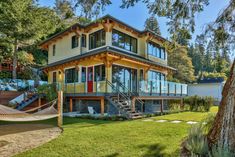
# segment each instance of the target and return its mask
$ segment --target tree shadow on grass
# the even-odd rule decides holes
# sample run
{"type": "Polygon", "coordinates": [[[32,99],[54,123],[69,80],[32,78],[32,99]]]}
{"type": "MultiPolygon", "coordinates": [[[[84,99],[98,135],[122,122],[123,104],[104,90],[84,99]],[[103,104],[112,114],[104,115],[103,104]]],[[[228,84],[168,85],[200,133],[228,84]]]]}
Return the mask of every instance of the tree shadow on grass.
{"type": "Polygon", "coordinates": [[[106,157],[116,157],[120,154],[118,153],[114,153],[112,154],[104,156],[106,157]]]}
{"type": "Polygon", "coordinates": [[[143,156],[144,157],[164,157],[168,155],[164,153],[165,148],[166,148],[165,146],[158,143],[157,144],[145,145],[141,145],[138,147],[143,148],[147,149],[147,150],[143,156]]]}

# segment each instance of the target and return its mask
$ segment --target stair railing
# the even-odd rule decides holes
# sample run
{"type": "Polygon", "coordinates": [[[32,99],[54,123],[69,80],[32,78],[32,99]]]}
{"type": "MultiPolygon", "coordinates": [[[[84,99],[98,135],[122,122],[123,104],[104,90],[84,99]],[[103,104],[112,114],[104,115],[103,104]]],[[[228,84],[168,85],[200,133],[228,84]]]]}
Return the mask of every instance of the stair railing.
{"type": "Polygon", "coordinates": [[[141,105],[143,109],[143,105],[145,103],[140,99],[139,95],[135,92],[133,92],[119,81],[120,80],[115,79],[114,79],[116,83],[117,81],[118,86],[119,86],[125,90],[123,91],[127,91],[127,92],[129,96],[129,97],[134,96],[135,96],[135,100],[141,104],[141,105]]]}
{"type": "Polygon", "coordinates": [[[125,93],[120,91],[119,88],[118,84],[116,87],[113,83],[112,83],[106,79],[106,84],[110,86],[112,89],[113,90],[117,92],[118,100],[119,101],[121,99],[123,99],[127,101],[131,101],[131,100],[125,93]]]}

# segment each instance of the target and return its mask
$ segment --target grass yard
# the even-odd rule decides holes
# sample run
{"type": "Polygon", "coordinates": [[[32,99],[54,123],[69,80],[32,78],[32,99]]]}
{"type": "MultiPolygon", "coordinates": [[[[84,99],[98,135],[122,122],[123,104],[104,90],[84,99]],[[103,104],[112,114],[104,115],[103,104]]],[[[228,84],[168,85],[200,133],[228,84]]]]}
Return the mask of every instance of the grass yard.
{"type": "MultiPolygon", "coordinates": [[[[158,120],[162,119],[167,120],[173,120],[190,121],[194,121],[198,122],[206,118],[208,114],[208,112],[182,112],[180,113],[170,114],[162,116],[153,117],[153,119],[158,120]]],[[[216,114],[218,110],[218,107],[216,106],[212,106],[214,107],[211,107],[209,114],[216,114]]]]}
{"type": "MultiPolygon", "coordinates": [[[[136,157],[171,156],[169,157],[179,156],[180,145],[182,141],[187,135],[190,125],[183,122],[178,124],[168,123],[170,122],[160,123],[153,121],[145,122],[141,120],[119,122],[95,120],[87,120],[75,118],[64,118],[64,132],[57,138],[39,147],[18,155],[16,157],[54,157],[58,156],[75,157],[128,157],[126,156],[136,157]]],[[[155,117],[155,119],[173,119],[173,117],[178,120],[184,120],[187,118],[193,121],[200,121],[209,113],[202,113],[186,112],[182,113],[155,117]]],[[[47,123],[55,123],[54,119],[49,121],[44,121],[47,123]]],[[[213,113],[217,110],[213,108],[213,113]]]]}

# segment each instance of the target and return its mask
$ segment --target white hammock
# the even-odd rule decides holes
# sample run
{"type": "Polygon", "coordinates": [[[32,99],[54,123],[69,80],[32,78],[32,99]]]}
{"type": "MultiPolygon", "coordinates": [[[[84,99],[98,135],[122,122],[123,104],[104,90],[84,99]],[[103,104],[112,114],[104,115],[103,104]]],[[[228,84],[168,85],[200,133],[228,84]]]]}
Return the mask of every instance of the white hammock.
{"type": "Polygon", "coordinates": [[[0,121],[14,121],[18,122],[23,121],[21,122],[32,121],[37,121],[49,119],[53,118],[58,116],[58,112],[54,107],[55,103],[56,105],[57,100],[54,100],[50,102],[39,107],[34,108],[27,111],[21,111],[8,107],[1,105],[0,106],[0,121]],[[27,112],[31,112],[41,108],[51,103],[52,103],[52,105],[44,109],[39,111],[32,114],[27,113],[27,112]]]}

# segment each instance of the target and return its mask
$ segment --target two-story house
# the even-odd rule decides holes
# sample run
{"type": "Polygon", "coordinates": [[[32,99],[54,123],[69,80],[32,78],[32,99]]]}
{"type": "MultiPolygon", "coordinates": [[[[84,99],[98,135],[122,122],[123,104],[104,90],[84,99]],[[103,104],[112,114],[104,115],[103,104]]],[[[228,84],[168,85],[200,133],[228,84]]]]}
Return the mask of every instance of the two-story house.
{"type": "Polygon", "coordinates": [[[76,24],[61,32],[51,37],[40,44],[40,47],[48,51],[48,65],[43,69],[48,75],[48,83],[60,83],[63,89],[66,102],[65,111],[81,113],[88,113],[88,108],[91,107],[98,113],[102,114],[106,113],[111,114],[123,114],[130,118],[139,117],[139,113],[147,113],[162,112],[168,99],[180,99],[187,94],[187,85],[178,83],[168,82],[166,79],[167,73],[177,70],[167,65],[167,53],[162,44],[168,40],[148,30],[140,31],[117,19],[109,15],[107,15],[87,25],[76,24]]]}

